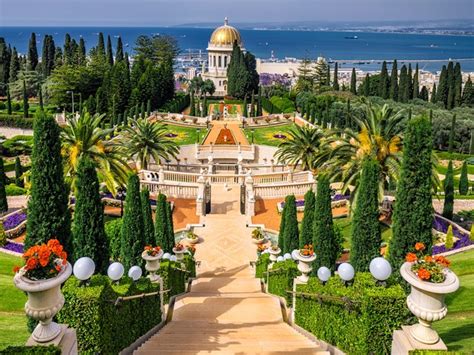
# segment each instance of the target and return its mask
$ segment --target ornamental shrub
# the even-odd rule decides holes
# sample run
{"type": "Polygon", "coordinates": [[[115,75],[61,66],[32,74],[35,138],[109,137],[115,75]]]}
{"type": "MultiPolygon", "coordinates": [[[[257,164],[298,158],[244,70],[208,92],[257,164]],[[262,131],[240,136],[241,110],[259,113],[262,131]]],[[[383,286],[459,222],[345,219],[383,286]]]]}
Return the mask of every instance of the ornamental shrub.
{"type": "Polygon", "coordinates": [[[143,266],[143,260],[141,256],[145,246],[142,211],[139,187],[139,180],[138,175],[132,174],[129,178],[127,186],[127,190],[126,201],[121,232],[121,261],[127,271],[133,265],[143,266]]]}
{"type": "Polygon", "coordinates": [[[154,228],[152,216],[152,210],[151,208],[148,189],[144,188],[140,193],[142,209],[143,221],[144,237],[146,245],[153,245],[153,247],[155,243],[154,232],[154,228]]]}
{"type": "Polygon", "coordinates": [[[290,195],[286,201],[285,208],[288,203],[287,214],[285,223],[284,236],[284,247],[282,250],[283,254],[287,253],[291,253],[293,250],[298,249],[299,241],[299,235],[297,215],[296,200],[294,195],[290,195]]]}
{"type": "Polygon", "coordinates": [[[37,244],[46,242],[52,238],[58,239],[68,253],[72,255],[71,228],[71,217],[68,205],[69,201],[69,191],[68,186],[64,181],[63,164],[61,154],[60,130],[53,117],[45,114],[41,109],[36,114],[34,128],[34,140],[32,156],[32,163],[30,179],[31,183],[30,198],[28,204],[28,213],[27,232],[25,242],[25,249],[37,244]]]}
{"type": "Polygon", "coordinates": [[[171,203],[170,202],[166,202],[166,210],[167,214],[166,215],[167,219],[166,228],[167,241],[167,245],[170,251],[171,251],[175,244],[174,230],[174,226],[173,222],[172,213],[171,203]]]}
{"type": "Polygon", "coordinates": [[[122,218],[116,218],[116,219],[109,221],[105,223],[105,231],[109,245],[109,250],[111,260],[117,260],[120,258],[121,246],[121,238],[122,218]]]}
{"type": "Polygon", "coordinates": [[[389,260],[394,270],[398,270],[405,259],[406,254],[412,249],[416,242],[423,242],[430,253],[432,244],[432,226],[433,220],[432,193],[432,138],[431,123],[427,117],[421,116],[409,120],[404,136],[404,142],[401,172],[398,184],[393,216],[393,234],[389,246],[389,260]]]}
{"type": "Polygon", "coordinates": [[[303,219],[301,225],[301,231],[299,241],[299,248],[303,248],[305,244],[306,245],[312,244],[313,232],[314,204],[315,206],[315,196],[314,192],[310,189],[304,196],[304,214],[303,219]]]}
{"type": "Polygon", "coordinates": [[[4,221],[0,221],[0,247],[5,245],[7,241],[7,237],[4,229],[3,222],[4,221]]]}
{"type": "Polygon", "coordinates": [[[469,187],[468,172],[467,161],[464,161],[463,165],[462,166],[460,178],[459,183],[459,194],[462,195],[467,195],[469,192],[469,187]]]}
{"type": "Polygon", "coordinates": [[[61,350],[58,346],[50,345],[48,346],[10,346],[4,349],[0,350],[0,355],[16,355],[20,354],[25,355],[33,354],[44,355],[61,355],[61,350]]]}
{"type": "Polygon", "coordinates": [[[452,161],[449,161],[448,168],[445,177],[444,184],[444,188],[445,196],[442,215],[449,220],[453,220],[454,197],[454,177],[452,161]]]}
{"type": "Polygon", "coordinates": [[[95,163],[87,157],[82,157],[78,164],[77,177],[75,186],[76,198],[73,227],[73,240],[74,260],[87,256],[91,258],[94,262],[98,273],[106,273],[109,263],[109,248],[104,226],[104,209],[99,192],[99,182],[97,176],[95,163]]]}
{"type": "Polygon", "coordinates": [[[62,289],[65,299],[65,305],[58,314],[57,318],[60,323],[65,323],[76,329],[79,353],[88,353],[117,354],[154,326],[161,322],[160,295],[124,301],[115,306],[113,301],[120,297],[159,291],[159,285],[151,283],[148,278],[142,278],[136,282],[127,277],[122,278],[118,285],[112,283],[108,277],[100,275],[96,275],[91,278],[90,283],[87,287],[79,287],[79,280],[72,276],[67,280],[62,289]]]}
{"type": "Polygon", "coordinates": [[[369,273],[357,273],[352,286],[346,287],[337,276],[331,277],[325,285],[321,284],[317,278],[311,277],[307,285],[297,285],[297,292],[301,292],[338,298],[346,297],[351,300],[349,304],[337,299],[320,299],[300,296],[296,296],[296,308],[295,320],[298,325],[315,335],[319,339],[323,340],[337,347],[344,352],[350,354],[389,354],[391,350],[392,334],[394,330],[400,328],[402,324],[407,324],[410,314],[406,306],[406,295],[401,286],[389,279],[387,287],[377,286],[375,281],[369,273]]]}
{"type": "Polygon", "coordinates": [[[363,162],[355,210],[352,222],[351,251],[351,263],[354,267],[356,271],[368,271],[369,265],[372,259],[380,255],[380,246],[382,239],[379,218],[378,193],[379,170],[379,164],[374,158],[366,158],[363,162]]]}
{"type": "Polygon", "coordinates": [[[268,266],[270,262],[269,257],[271,256],[268,254],[262,254],[258,259],[256,262],[255,269],[255,277],[258,278],[263,279],[261,278],[266,278],[266,273],[268,266]]]}
{"type": "Polygon", "coordinates": [[[469,239],[474,242],[474,223],[472,224],[471,225],[470,234],[469,239]]]}
{"type": "MultiPolygon", "coordinates": [[[[187,281],[187,277],[191,274],[181,270],[181,265],[178,263],[167,260],[168,261],[162,261],[160,268],[157,273],[160,275],[163,281],[163,286],[165,290],[169,290],[171,291],[163,295],[163,299],[165,303],[168,303],[170,297],[185,292],[185,282],[187,281]]],[[[185,256],[185,261],[188,257],[190,256],[185,256]]]]}
{"type": "Polygon", "coordinates": [[[449,224],[446,236],[445,245],[446,249],[452,249],[454,244],[453,238],[454,236],[452,226],[453,225],[449,224]]]}
{"type": "Polygon", "coordinates": [[[6,184],[6,176],[4,170],[4,163],[3,158],[0,157],[0,213],[3,213],[8,211],[8,207],[7,196],[5,188],[6,184]]]}
{"type": "Polygon", "coordinates": [[[284,261],[275,263],[272,268],[269,272],[268,279],[268,292],[272,294],[278,295],[286,300],[288,307],[292,307],[292,295],[286,291],[293,291],[293,279],[297,276],[298,272],[296,263],[292,260],[286,260],[284,261]]]}
{"type": "Polygon", "coordinates": [[[335,236],[332,215],[330,189],[330,185],[328,176],[322,173],[318,178],[317,192],[316,195],[313,228],[313,243],[314,251],[317,257],[314,263],[313,270],[317,271],[318,267],[325,266],[334,271],[337,257],[340,249],[335,236]]]}
{"type": "Polygon", "coordinates": [[[167,209],[167,205],[166,196],[160,193],[157,198],[157,201],[155,213],[155,227],[154,231],[155,235],[155,245],[159,246],[166,252],[172,252],[172,248],[174,247],[174,242],[172,245],[168,245],[167,231],[167,227],[166,227],[168,219],[167,214],[168,214],[167,209]]]}
{"type": "Polygon", "coordinates": [[[26,195],[27,191],[26,189],[18,186],[14,184],[10,184],[5,187],[6,195],[9,196],[15,196],[26,195]]]}
{"type": "Polygon", "coordinates": [[[24,185],[22,177],[23,171],[19,157],[17,156],[15,160],[15,184],[20,187],[24,187],[24,185]]]}

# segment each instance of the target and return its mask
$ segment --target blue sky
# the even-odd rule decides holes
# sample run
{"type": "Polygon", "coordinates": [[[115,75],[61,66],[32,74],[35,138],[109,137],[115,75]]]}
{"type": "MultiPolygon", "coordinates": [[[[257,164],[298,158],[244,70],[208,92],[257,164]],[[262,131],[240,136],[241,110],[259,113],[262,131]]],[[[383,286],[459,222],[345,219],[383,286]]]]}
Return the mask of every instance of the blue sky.
{"type": "Polygon", "coordinates": [[[77,26],[98,25],[156,26],[203,22],[220,22],[228,15],[232,22],[248,22],[323,21],[362,21],[409,20],[474,19],[474,0],[33,0],[0,0],[0,26],[14,26],[37,25],[44,26],[67,25],[77,26]]]}

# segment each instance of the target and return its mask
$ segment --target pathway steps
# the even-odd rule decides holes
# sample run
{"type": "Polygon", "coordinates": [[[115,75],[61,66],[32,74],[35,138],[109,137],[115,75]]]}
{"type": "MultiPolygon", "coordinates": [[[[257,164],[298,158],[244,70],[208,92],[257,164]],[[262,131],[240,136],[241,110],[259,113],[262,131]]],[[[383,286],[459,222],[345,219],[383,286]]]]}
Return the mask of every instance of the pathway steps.
{"type": "Polygon", "coordinates": [[[201,261],[197,279],[193,281],[190,292],[177,298],[172,321],[134,352],[137,354],[329,354],[321,345],[305,337],[283,321],[280,305],[276,298],[262,292],[259,280],[254,277],[248,262],[255,259],[255,245],[251,242],[250,229],[246,227],[246,217],[239,214],[239,190],[236,184],[228,191],[222,186],[212,186],[212,213],[205,217],[205,227],[195,231],[203,239],[197,246],[196,259],[201,261]]]}

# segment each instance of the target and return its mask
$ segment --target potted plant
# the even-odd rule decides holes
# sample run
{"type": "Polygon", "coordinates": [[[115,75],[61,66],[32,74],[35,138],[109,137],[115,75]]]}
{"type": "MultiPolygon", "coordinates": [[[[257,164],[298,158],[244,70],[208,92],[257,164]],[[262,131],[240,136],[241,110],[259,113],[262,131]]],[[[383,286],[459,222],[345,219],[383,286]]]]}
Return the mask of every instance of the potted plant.
{"type": "Polygon", "coordinates": [[[176,244],[174,248],[172,250],[175,255],[176,255],[177,261],[182,261],[184,257],[184,253],[185,253],[187,249],[181,244],[176,244]]]}
{"type": "Polygon", "coordinates": [[[51,321],[64,304],[64,298],[60,286],[68,279],[72,272],[72,268],[69,262],[67,262],[67,254],[57,239],[51,239],[45,244],[37,245],[30,248],[23,254],[23,258],[26,264],[22,267],[15,267],[14,283],[16,287],[28,294],[28,300],[25,305],[25,311],[28,316],[40,322],[32,333],[33,340],[40,343],[48,342],[56,338],[61,332],[61,327],[56,323],[51,321]]]}
{"type": "Polygon", "coordinates": [[[187,242],[191,244],[195,244],[199,242],[199,237],[193,231],[189,230],[186,234],[186,238],[187,242]]]}
{"type": "Polygon", "coordinates": [[[163,255],[163,250],[158,246],[153,247],[151,246],[145,246],[144,250],[141,255],[142,259],[144,259],[146,263],[145,268],[150,274],[149,275],[150,280],[153,282],[159,279],[159,277],[156,273],[160,267],[160,260],[163,255]]]}
{"type": "Polygon", "coordinates": [[[265,242],[265,235],[261,228],[257,228],[253,230],[251,235],[252,237],[252,241],[256,244],[261,244],[265,242]]]}
{"type": "Polygon", "coordinates": [[[267,251],[267,247],[263,244],[258,244],[257,247],[257,254],[258,258],[266,249],[267,251]]]}
{"type": "Polygon", "coordinates": [[[424,243],[416,243],[413,252],[406,254],[406,261],[401,267],[400,271],[402,276],[411,286],[411,292],[407,298],[407,304],[409,309],[418,319],[419,323],[410,327],[410,333],[416,340],[426,344],[434,344],[438,342],[439,337],[436,331],[431,328],[431,322],[443,319],[447,313],[447,308],[444,301],[446,294],[454,292],[459,288],[459,278],[448,268],[450,263],[444,256],[438,256],[424,255],[425,247],[424,243]]]}
{"type": "Polygon", "coordinates": [[[311,264],[316,258],[313,247],[310,243],[310,245],[306,245],[302,248],[296,253],[293,254],[298,261],[298,269],[302,274],[296,278],[302,283],[307,283],[309,279],[308,275],[312,270],[311,264]]]}

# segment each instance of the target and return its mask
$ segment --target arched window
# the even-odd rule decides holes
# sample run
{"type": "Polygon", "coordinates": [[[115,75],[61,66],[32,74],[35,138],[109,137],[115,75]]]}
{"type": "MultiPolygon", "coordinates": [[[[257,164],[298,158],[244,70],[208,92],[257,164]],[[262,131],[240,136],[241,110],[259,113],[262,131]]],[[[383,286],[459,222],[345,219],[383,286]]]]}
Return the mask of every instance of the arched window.
{"type": "Polygon", "coordinates": [[[214,54],[213,59],[213,67],[217,66],[216,65],[216,57],[214,54]]]}
{"type": "Polygon", "coordinates": [[[224,68],[227,68],[227,61],[228,57],[226,56],[224,56],[224,68]]]}
{"type": "Polygon", "coordinates": [[[220,68],[222,66],[221,55],[219,55],[218,60],[218,67],[220,68]]]}

